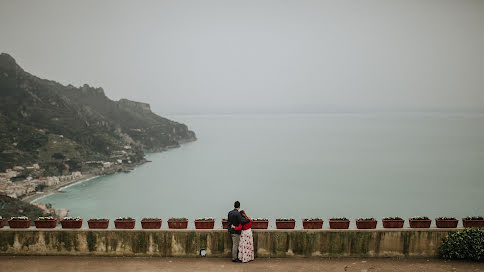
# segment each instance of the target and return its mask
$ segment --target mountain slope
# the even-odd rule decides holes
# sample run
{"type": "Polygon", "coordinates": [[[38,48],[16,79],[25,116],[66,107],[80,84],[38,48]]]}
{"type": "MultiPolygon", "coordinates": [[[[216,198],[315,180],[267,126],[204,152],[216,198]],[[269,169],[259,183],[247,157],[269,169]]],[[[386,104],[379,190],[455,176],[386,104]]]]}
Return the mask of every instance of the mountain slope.
{"type": "Polygon", "coordinates": [[[24,202],[20,200],[3,195],[0,195],[0,216],[8,220],[10,217],[17,216],[25,216],[29,217],[32,221],[37,218],[41,216],[54,216],[56,215],[51,213],[47,215],[42,209],[29,203],[24,202]]]}
{"type": "Polygon", "coordinates": [[[65,86],[56,82],[38,78],[24,71],[10,55],[2,53],[0,59],[0,171],[18,165],[28,165],[39,163],[55,168],[61,172],[66,172],[77,163],[90,160],[112,161],[128,153],[128,159],[134,163],[144,160],[143,152],[161,151],[169,147],[177,146],[182,142],[195,140],[195,134],[184,125],[159,116],[151,112],[149,105],[124,99],[115,102],[106,97],[102,88],[94,88],[87,85],[77,88],[71,85],[65,86]]]}

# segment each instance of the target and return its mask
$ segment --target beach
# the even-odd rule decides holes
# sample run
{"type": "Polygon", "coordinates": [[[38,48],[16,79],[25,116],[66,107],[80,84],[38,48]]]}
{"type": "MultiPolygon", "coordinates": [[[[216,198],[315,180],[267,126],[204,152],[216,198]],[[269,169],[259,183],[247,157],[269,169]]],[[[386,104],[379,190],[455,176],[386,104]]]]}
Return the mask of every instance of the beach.
{"type": "Polygon", "coordinates": [[[32,203],[38,200],[57,192],[59,192],[66,188],[74,185],[80,183],[90,180],[94,178],[98,177],[98,175],[92,174],[83,174],[82,176],[69,181],[64,182],[60,182],[60,183],[54,186],[47,187],[41,192],[37,192],[22,198],[21,200],[25,202],[32,203]]]}

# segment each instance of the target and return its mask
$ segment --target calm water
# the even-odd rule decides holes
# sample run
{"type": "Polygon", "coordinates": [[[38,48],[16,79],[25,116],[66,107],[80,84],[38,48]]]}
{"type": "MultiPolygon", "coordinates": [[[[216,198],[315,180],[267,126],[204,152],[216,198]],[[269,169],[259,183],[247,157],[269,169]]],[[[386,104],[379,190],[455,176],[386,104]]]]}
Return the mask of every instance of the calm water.
{"type": "Polygon", "coordinates": [[[148,159],[153,161],[138,167],[129,174],[122,173],[98,178],[66,188],[63,193],[54,194],[38,201],[52,203],[55,208],[69,208],[71,215],[85,218],[131,216],[139,219],[143,217],[189,217],[216,217],[218,222],[232,207],[234,200],[240,200],[243,207],[251,217],[291,217],[296,218],[345,216],[349,218],[399,216],[406,218],[423,214],[430,217],[484,215],[484,115],[454,114],[321,114],[317,115],[248,115],[170,116],[176,120],[185,123],[197,133],[198,140],[167,152],[149,154],[148,159]]]}

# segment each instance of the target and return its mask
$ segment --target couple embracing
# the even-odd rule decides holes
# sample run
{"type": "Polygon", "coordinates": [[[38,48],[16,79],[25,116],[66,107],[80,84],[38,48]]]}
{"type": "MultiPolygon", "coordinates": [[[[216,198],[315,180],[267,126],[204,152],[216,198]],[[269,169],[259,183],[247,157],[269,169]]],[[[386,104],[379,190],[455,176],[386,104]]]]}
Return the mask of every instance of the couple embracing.
{"type": "Polygon", "coordinates": [[[244,210],[240,211],[240,202],[236,201],[234,204],[234,209],[228,213],[228,230],[231,234],[233,244],[232,249],[232,262],[243,262],[245,263],[254,260],[254,252],[253,237],[251,227],[252,221],[246,214],[244,210]]]}

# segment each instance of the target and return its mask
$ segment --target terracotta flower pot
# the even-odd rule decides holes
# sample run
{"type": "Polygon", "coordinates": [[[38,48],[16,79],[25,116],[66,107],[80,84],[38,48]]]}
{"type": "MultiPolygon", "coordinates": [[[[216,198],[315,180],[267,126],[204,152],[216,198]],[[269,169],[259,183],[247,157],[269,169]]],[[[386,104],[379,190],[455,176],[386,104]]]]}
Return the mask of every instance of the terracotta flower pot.
{"type": "Polygon", "coordinates": [[[356,220],[356,223],[357,229],[376,229],[377,224],[377,220],[356,220]]]}
{"type": "Polygon", "coordinates": [[[456,219],[447,219],[449,220],[439,219],[437,218],[435,219],[437,228],[457,228],[458,222],[458,220],[456,219]]]}
{"type": "Polygon", "coordinates": [[[295,220],[285,221],[287,220],[277,220],[276,218],[276,228],[279,229],[294,229],[295,227],[295,220]]]}
{"type": "Polygon", "coordinates": [[[254,220],[253,219],[251,228],[254,229],[267,229],[268,227],[269,220],[254,220]]]}
{"type": "Polygon", "coordinates": [[[55,228],[57,224],[57,219],[55,218],[53,219],[44,219],[40,220],[38,219],[34,220],[34,225],[35,223],[36,228],[55,228]]]}
{"type": "Polygon", "coordinates": [[[392,220],[382,219],[383,227],[386,228],[403,228],[404,222],[404,220],[403,219],[399,220],[392,220]]]}
{"type": "Polygon", "coordinates": [[[117,229],[134,229],[136,220],[135,219],[127,220],[120,220],[116,219],[114,222],[116,230],[117,229]]]}
{"type": "Polygon", "coordinates": [[[8,222],[10,228],[29,228],[31,223],[31,219],[25,220],[9,219],[8,222]]]}
{"type": "Polygon", "coordinates": [[[215,220],[195,220],[194,222],[196,230],[197,229],[213,229],[214,227],[215,220]]]}
{"type": "Polygon", "coordinates": [[[463,227],[468,228],[479,228],[484,227],[484,220],[477,219],[468,219],[462,218],[463,227]]]}
{"type": "Polygon", "coordinates": [[[89,229],[107,229],[109,225],[109,219],[103,220],[95,220],[89,219],[88,222],[89,229]]]}
{"type": "Polygon", "coordinates": [[[168,225],[170,229],[187,229],[188,225],[188,219],[184,221],[180,221],[168,220],[168,225]]]}
{"type": "Polygon", "coordinates": [[[61,220],[60,222],[63,229],[80,229],[82,226],[83,220],[81,219],[79,220],[61,220]]]}
{"type": "Polygon", "coordinates": [[[142,220],[141,223],[143,229],[160,229],[162,224],[162,219],[151,219],[149,220],[142,220]]]}
{"type": "Polygon", "coordinates": [[[330,229],[347,229],[349,228],[350,220],[336,220],[330,219],[329,221],[330,229]]]}
{"type": "Polygon", "coordinates": [[[222,219],[222,228],[224,229],[228,229],[228,220],[226,219],[222,219]]]}
{"type": "Polygon", "coordinates": [[[6,220],[7,219],[3,218],[0,220],[0,228],[3,228],[5,224],[6,220]]]}
{"type": "Polygon", "coordinates": [[[323,225],[323,220],[321,219],[319,220],[302,220],[303,228],[304,229],[322,229],[323,225]]]}
{"type": "Polygon", "coordinates": [[[423,220],[409,219],[409,222],[410,228],[430,228],[431,224],[431,220],[430,219],[426,220],[423,220]]]}

